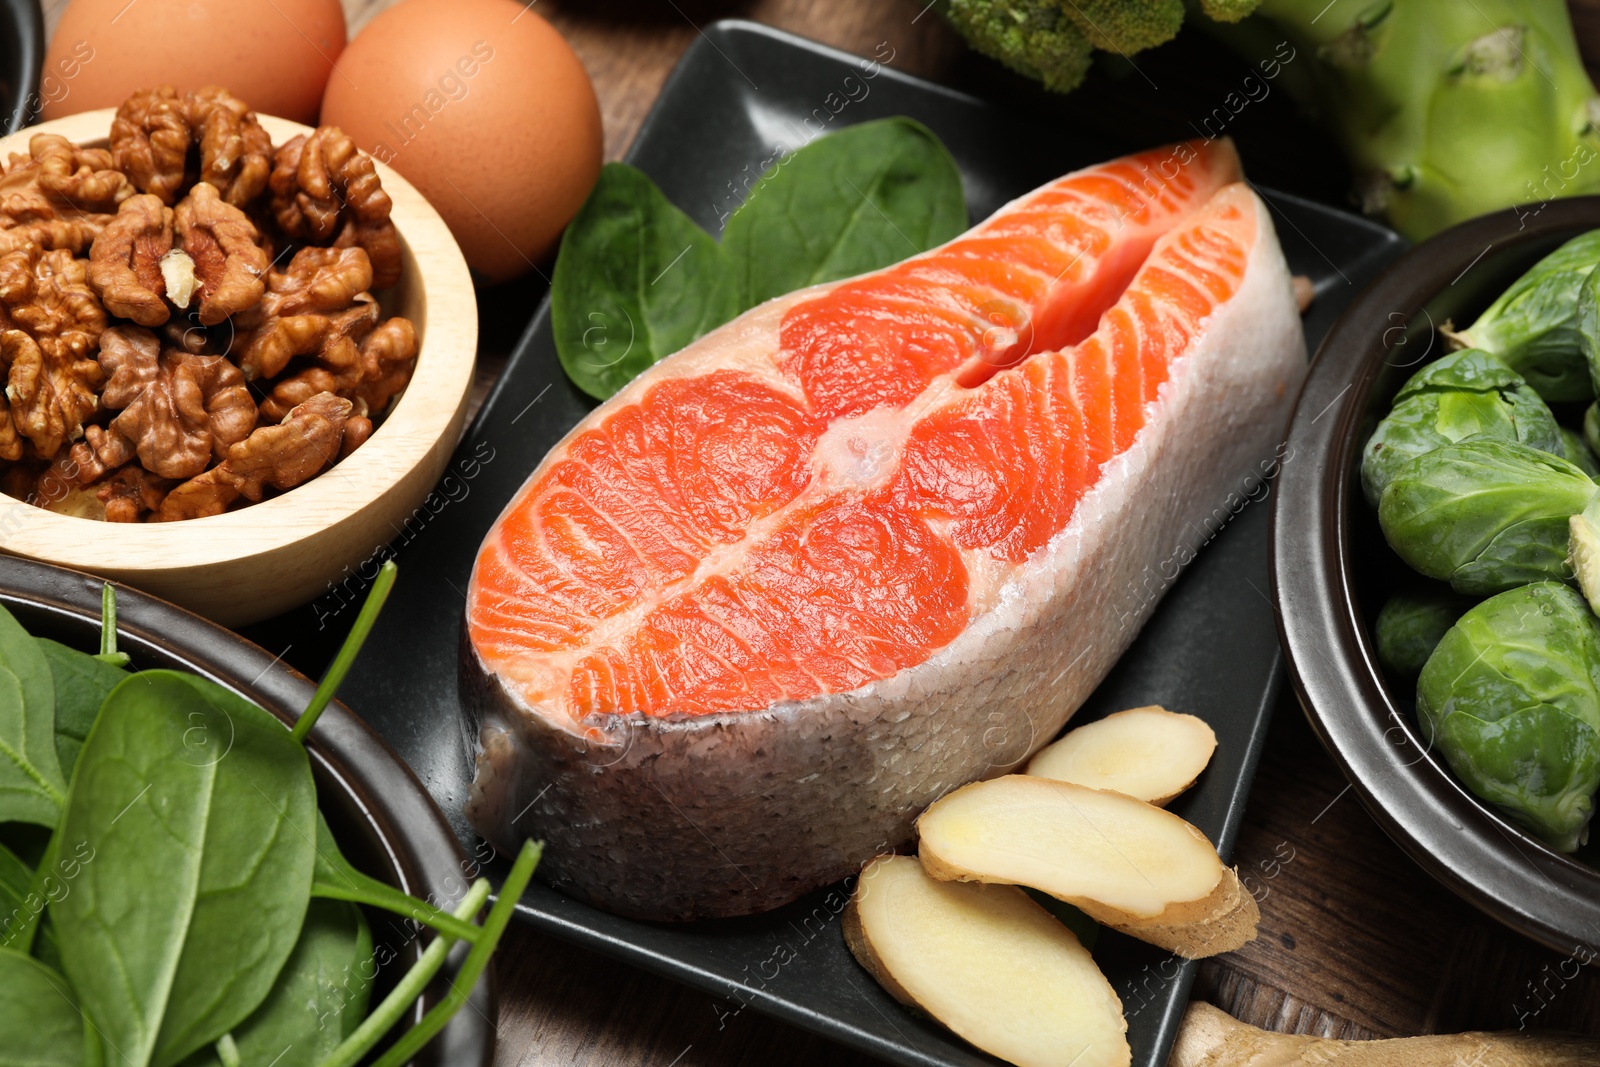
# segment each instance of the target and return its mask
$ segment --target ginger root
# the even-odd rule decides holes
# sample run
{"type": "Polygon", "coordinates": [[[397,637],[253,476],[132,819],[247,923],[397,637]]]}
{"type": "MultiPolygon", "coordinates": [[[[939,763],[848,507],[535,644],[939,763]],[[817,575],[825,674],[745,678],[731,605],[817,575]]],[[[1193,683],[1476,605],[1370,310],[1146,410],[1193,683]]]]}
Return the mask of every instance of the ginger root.
{"type": "Polygon", "coordinates": [[[1600,1062],[1600,1041],[1573,1035],[1475,1032],[1363,1041],[1349,1041],[1267,1032],[1237,1021],[1208,1003],[1196,1002],[1189,1007],[1167,1067],[1589,1067],[1600,1062]]]}

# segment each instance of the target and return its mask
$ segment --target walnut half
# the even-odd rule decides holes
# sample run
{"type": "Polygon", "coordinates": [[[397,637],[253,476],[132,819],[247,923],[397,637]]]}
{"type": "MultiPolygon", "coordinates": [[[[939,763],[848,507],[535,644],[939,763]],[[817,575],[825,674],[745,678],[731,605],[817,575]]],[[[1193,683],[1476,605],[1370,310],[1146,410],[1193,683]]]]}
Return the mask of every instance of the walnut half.
{"type": "Polygon", "coordinates": [[[93,242],[90,255],[89,277],[108,311],[143,326],[157,326],[167,321],[171,312],[164,299],[165,285],[158,265],[172,246],[171,210],[156,195],[145,194],[126,199],[116,216],[93,242]]]}
{"type": "Polygon", "coordinates": [[[266,293],[259,303],[235,322],[242,332],[238,346],[238,361],[248,380],[278,376],[293,357],[319,352],[329,344],[334,335],[360,328],[355,324],[339,330],[339,317],[361,307],[360,316],[376,322],[376,306],[358,299],[374,280],[368,255],[360,248],[336,249],[309,246],[298,251],[284,270],[269,273],[266,293]]]}
{"type": "Polygon", "coordinates": [[[258,412],[238,368],[221,356],[196,355],[173,349],[162,351],[159,339],[147,330],[131,326],[108,329],[102,337],[100,363],[108,377],[102,400],[108,409],[119,411],[106,431],[89,436],[98,463],[107,470],[124,464],[136,453],[144,469],[162,478],[185,479],[201,474],[213,461],[225,458],[231,446],[245,439],[255,427],[258,412]]]}
{"type": "Polygon", "coordinates": [[[402,256],[397,234],[390,218],[392,201],[382,187],[371,157],[357,149],[350,137],[337,127],[321,126],[311,134],[296,136],[278,149],[270,180],[272,211],[282,231],[291,238],[316,242],[332,242],[335,247],[361,247],[369,254],[373,274],[372,285],[381,289],[395,284],[401,276],[402,256]]]}
{"type": "Polygon", "coordinates": [[[246,104],[217,85],[181,94],[170,85],[134,93],[118,108],[110,134],[111,154],[117,165],[140,191],[158,197],[165,206],[172,206],[196,177],[217,189],[226,203],[243,208],[264,190],[274,160],[270,138],[246,104]],[[190,171],[190,148],[198,147],[198,175],[190,171]]]}
{"type": "MultiPolygon", "coordinates": [[[[353,404],[328,392],[312,397],[289,412],[280,424],[259,427],[243,440],[231,446],[223,463],[178,485],[164,498],[157,516],[161,522],[220,514],[241,496],[251,501],[261,501],[268,487],[285,491],[311,479],[341,458],[343,441],[353,404]]],[[[369,425],[357,428],[359,432],[371,432],[369,425]]]]}
{"type": "Polygon", "coordinates": [[[35,245],[0,255],[0,324],[9,327],[0,332],[0,366],[5,372],[6,417],[0,420],[0,459],[22,459],[21,437],[26,437],[40,459],[52,459],[66,443],[82,436],[84,425],[100,407],[97,393],[103,377],[93,355],[107,318],[86,281],[85,264],[65,250],[42,251],[35,245]]]}
{"type": "Polygon", "coordinates": [[[77,254],[85,250],[116,211],[119,204],[134,193],[134,187],[120,171],[113,169],[111,155],[107,150],[79,148],[61,136],[41,133],[30,138],[28,155],[12,154],[10,167],[0,175],[0,253],[34,245],[46,250],[65,249],[77,254]]]}
{"type": "Polygon", "coordinates": [[[175,209],[167,209],[156,196],[145,194],[125,200],[118,214],[94,242],[90,254],[90,278],[108,309],[145,327],[160,326],[170,319],[172,306],[185,311],[198,292],[197,318],[202,325],[214,325],[255,305],[263,296],[269,260],[259,243],[259,232],[242,210],[222,200],[214,187],[201,181],[175,209]]]}

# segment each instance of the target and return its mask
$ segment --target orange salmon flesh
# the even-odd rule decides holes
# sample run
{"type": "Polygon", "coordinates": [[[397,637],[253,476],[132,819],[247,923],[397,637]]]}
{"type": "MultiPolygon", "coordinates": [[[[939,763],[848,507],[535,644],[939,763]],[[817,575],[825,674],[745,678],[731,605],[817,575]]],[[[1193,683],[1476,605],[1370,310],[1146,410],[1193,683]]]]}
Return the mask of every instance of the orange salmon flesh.
{"type": "Polygon", "coordinates": [[[1237,291],[1257,236],[1257,209],[1228,142],[1194,142],[1155,150],[1067,176],[1016,202],[954,242],[876,273],[786,298],[774,347],[657,375],[600,407],[554,450],[501,516],[480,550],[468,594],[467,633],[476,656],[529,706],[573,725],[595,714],[695,715],[737,712],[856,688],[924,662],[990,607],[1007,574],[1063,529],[1107,462],[1131,447],[1172,368],[1211,314],[1237,291]]]}

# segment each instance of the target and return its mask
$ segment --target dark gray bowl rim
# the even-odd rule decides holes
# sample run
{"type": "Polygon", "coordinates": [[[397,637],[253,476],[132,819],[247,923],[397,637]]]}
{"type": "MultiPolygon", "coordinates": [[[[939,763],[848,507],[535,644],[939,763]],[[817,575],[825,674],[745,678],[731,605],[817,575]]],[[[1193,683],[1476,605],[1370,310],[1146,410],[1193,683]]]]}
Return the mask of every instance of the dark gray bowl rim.
{"type": "Polygon", "coordinates": [[[9,32],[0,43],[0,52],[10,64],[6,73],[16,81],[16,98],[5,102],[5,110],[0,115],[0,136],[24,127],[34,116],[30,102],[39,84],[45,49],[45,29],[43,13],[38,0],[3,0],[1,21],[9,32]]]}
{"type": "MultiPolygon", "coordinates": [[[[413,772],[375,731],[337,700],[324,711],[308,741],[321,807],[337,827],[335,809],[397,886],[410,894],[439,902],[457,899],[476,866],[468,860],[445,818],[413,772]]],[[[292,725],[315,691],[315,684],[257,645],[205,619],[140,591],[115,583],[119,647],[130,654],[136,666],[183,667],[235,691],[292,725]]],[[[40,625],[64,632],[98,633],[103,579],[49,564],[0,555],[0,604],[40,625]]],[[[443,1032],[419,1056],[416,1063],[454,1067],[489,1067],[493,1060],[499,1011],[493,971],[491,967],[443,1032]]],[[[460,963],[465,947],[459,944],[441,977],[432,984],[410,1017],[413,1022],[449,988],[448,977],[460,963]]],[[[395,918],[405,955],[416,950],[402,919],[395,918]]],[[[383,931],[374,926],[375,944],[383,941],[383,931]]]]}
{"type": "Polygon", "coordinates": [[[1311,725],[1375,820],[1428,873],[1496,920],[1564,954],[1600,941],[1600,872],[1553,850],[1477,801],[1431,753],[1412,720],[1392,699],[1353,593],[1356,563],[1351,509],[1367,507],[1352,475],[1362,442],[1356,439],[1376,381],[1396,337],[1390,328],[1410,321],[1427,302],[1458,281],[1485,255],[1600,227],[1600,197],[1581,197],[1487,215],[1443,232],[1406,253],[1351,303],[1318,349],[1291,422],[1273,517],[1272,572],[1280,635],[1286,650],[1290,676],[1311,725]]]}

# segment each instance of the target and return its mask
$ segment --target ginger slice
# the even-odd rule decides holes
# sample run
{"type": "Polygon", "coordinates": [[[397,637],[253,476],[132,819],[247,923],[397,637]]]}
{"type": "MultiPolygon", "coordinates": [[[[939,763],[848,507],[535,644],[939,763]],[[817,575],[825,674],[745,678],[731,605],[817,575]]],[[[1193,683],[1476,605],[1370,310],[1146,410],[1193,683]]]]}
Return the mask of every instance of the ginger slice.
{"type": "Polygon", "coordinates": [[[1174,713],[1155,705],[1121,711],[1074,729],[1035,755],[1025,769],[1028,775],[1119,792],[1162,807],[1192,785],[1209,762],[1216,748],[1216,737],[1210,726],[1196,716],[1174,713]]]}
{"type": "Polygon", "coordinates": [[[1167,811],[1124,794],[1026,775],[1010,775],[961,787],[930,806],[917,821],[920,860],[930,875],[938,879],[1006,883],[1032,887],[1076,906],[1098,922],[1191,959],[1235,950],[1254,938],[1259,914],[1255,903],[1200,830],[1167,811]]]}
{"type": "Polygon", "coordinates": [[[1070,931],[1018,888],[935,881],[912,857],[882,856],[866,866],[843,917],[844,937],[856,959],[900,1002],[921,1008],[971,1044],[1022,1067],[1126,1067],[1132,1060],[1120,1000],[1089,954],[1070,931]]]}

